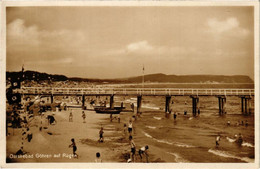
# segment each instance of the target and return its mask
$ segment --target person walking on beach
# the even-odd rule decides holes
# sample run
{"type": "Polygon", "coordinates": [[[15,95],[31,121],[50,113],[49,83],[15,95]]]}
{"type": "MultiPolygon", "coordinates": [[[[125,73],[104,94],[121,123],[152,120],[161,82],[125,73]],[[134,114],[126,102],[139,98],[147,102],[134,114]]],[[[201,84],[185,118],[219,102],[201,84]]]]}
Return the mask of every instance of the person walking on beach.
{"type": "Polygon", "coordinates": [[[135,158],[136,146],[131,135],[129,137],[131,149],[131,161],[135,162],[135,158]]]}
{"type": "Polygon", "coordinates": [[[146,146],[139,149],[139,155],[141,159],[142,162],[143,156],[144,155],[145,155],[147,164],[149,162],[149,158],[148,151],[149,147],[147,144],[146,146]]]}
{"type": "Polygon", "coordinates": [[[84,123],[86,123],[85,119],[86,117],[86,115],[84,111],[82,111],[83,124],[84,123]]]}
{"type": "Polygon", "coordinates": [[[130,136],[132,134],[133,126],[132,120],[130,118],[128,125],[128,130],[130,136]]]}
{"type": "Polygon", "coordinates": [[[216,137],[216,148],[220,147],[219,146],[220,139],[220,135],[219,133],[216,137]]]}
{"type": "Polygon", "coordinates": [[[104,130],[103,132],[103,128],[102,126],[99,132],[99,142],[103,142],[104,140],[103,141],[103,136],[104,130]]]}
{"type": "Polygon", "coordinates": [[[99,152],[98,153],[97,151],[96,156],[95,162],[98,163],[102,163],[102,159],[99,157],[101,156],[99,152]]]}
{"type": "Polygon", "coordinates": [[[73,122],[73,115],[71,110],[69,117],[69,122],[73,122]]]}
{"type": "Polygon", "coordinates": [[[74,158],[78,158],[78,154],[76,153],[77,149],[76,142],[75,144],[75,139],[73,138],[72,137],[71,142],[72,142],[69,146],[70,149],[72,147],[73,148],[73,152],[74,158]]]}
{"type": "Polygon", "coordinates": [[[32,136],[32,134],[29,128],[27,128],[27,136],[28,142],[31,142],[33,134],[32,136]]]}

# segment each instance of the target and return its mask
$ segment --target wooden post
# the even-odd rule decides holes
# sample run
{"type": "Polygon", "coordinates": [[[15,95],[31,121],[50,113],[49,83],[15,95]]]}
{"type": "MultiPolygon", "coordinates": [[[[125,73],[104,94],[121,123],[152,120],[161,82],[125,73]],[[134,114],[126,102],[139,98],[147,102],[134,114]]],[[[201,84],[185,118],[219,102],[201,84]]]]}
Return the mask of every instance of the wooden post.
{"type": "Polygon", "coordinates": [[[223,103],[222,108],[223,113],[226,113],[226,105],[225,107],[226,101],[226,97],[221,98],[223,99],[222,105],[223,103]]]}
{"type": "Polygon", "coordinates": [[[54,101],[54,97],[55,96],[51,95],[51,103],[55,102],[54,101]]]}
{"type": "Polygon", "coordinates": [[[114,95],[111,95],[110,98],[110,108],[113,109],[114,107],[114,95]]]}
{"type": "Polygon", "coordinates": [[[192,108],[193,116],[196,116],[197,112],[197,106],[198,98],[193,96],[191,96],[192,100],[192,108]]]}
{"type": "Polygon", "coordinates": [[[219,108],[219,115],[222,115],[223,113],[223,100],[221,96],[218,96],[219,108]]]}
{"type": "Polygon", "coordinates": [[[137,113],[138,113],[142,112],[140,111],[141,109],[141,105],[142,101],[141,103],[142,99],[142,95],[138,95],[140,96],[137,96],[137,113]]]}
{"type": "Polygon", "coordinates": [[[244,98],[245,105],[244,109],[245,107],[244,113],[247,114],[248,112],[247,108],[248,110],[247,102],[248,104],[248,98],[244,98]]]}
{"type": "Polygon", "coordinates": [[[243,115],[244,112],[244,97],[241,97],[241,111],[243,115]]]}
{"type": "Polygon", "coordinates": [[[171,96],[166,96],[165,110],[165,112],[169,112],[170,110],[170,104],[171,96]]]}
{"type": "Polygon", "coordinates": [[[82,98],[82,109],[85,110],[85,95],[83,95],[82,98]]]}

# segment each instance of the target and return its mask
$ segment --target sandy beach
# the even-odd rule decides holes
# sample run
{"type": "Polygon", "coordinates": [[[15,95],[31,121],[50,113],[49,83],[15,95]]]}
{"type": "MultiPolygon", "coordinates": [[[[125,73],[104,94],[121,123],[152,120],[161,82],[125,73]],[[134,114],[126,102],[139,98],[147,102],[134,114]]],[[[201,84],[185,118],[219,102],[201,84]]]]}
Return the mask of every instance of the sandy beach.
{"type": "MultiPolygon", "coordinates": [[[[198,117],[193,117],[190,112],[190,108],[183,107],[184,103],[187,99],[182,97],[178,98],[174,98],[175,102],[174,110],[179,114],[175,121],[172,116],[166,118],[163,109],[163,98],[153,98],[145,97],[143,101],[142,113],[133,124],[133,137],[137,151],[145,145],[149,145],[149,162],[176,162],[180,163],[185,162],[254,162],[254,116],[244,116],[240,113],[232,110],[239,110],[239,102],[238,98],[231,98],[227,105],[228,114],[222,117],[217,114],[217,102],[214,97],[210,98],[201,99],[202,114],[198,117]],[[243,146],[236,146],[234,135],[242,133],[244,140],[243,146]],[[215,138],[217,134],[221,134],[220,148],[215,148],[215,138]],[[236,125],[239,120],[248,121],[249,126],[236,125]],[[187,108],[189,115],[185,116],[181,112],[187,108]],[[226,121],[231,121],[231,126],[226,125],[226,121]]],[[[121,112],[120,117],[120,124],[117,119],[117,114],[111,123],[109,114],[98,114],[94,111],[89,109],[92,107],[88,104],[88,110],[83,110],[86,114],[86,123],[83,123],[81,108],[75,108],[54,112],[54,116],[57,122],[55,125],[49,125],[45,119],[47,115],[52,115],[53,112],[49,111],[44,114],[45,118],[42,118],[43,124],[43,130],[39,132],[41,117],[36,115],[30,123],[30,129],[33,134],[32,142],[24,141],[24,149],[27,153],[27,156],[22,158],[14,158],[12,155],[18,151],[22,144],[22,128],[13,129],[9,127],[8,130],[9,136],[7,136],[7,162],[95,162],[96,153],[100,151],[102,162],[126,162],[130,157],[130,150],[129,137],[128,133],[124,133],[124,124],[128,124],[129,119],[133,116],[133,112],[121,112]],[[72,148],[68,148],[73,137],[77,146],[77,150],[78,158],[73,158],[72,153],[72,148]],[[99,131],[102,125],[104,129],[104,143],[98,142],[99,136],[99,131]],[[73,122],[69,122],[69,113],[73,111],[73,122]]],[[[118,105],[122,99],[125,99],[127,110],[130,106],[127,101],[131,101],[135,100],[134,98],[115,98],[118,105]]],[[[138,154],[135,162],[142,162],[138,154]]]]}

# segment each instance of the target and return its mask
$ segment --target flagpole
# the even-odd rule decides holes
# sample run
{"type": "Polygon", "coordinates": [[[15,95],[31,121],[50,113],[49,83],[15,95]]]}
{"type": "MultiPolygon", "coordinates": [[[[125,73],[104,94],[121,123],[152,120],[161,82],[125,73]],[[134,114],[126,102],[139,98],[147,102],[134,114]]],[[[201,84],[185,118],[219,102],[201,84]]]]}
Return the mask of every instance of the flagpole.
{"type": "Polygon", "coordinates": [[[143,66],[143,71],[142,84],[142,88],[144,88],[144,69],[145,71],[144,67],[144,63],[143,66]]]}

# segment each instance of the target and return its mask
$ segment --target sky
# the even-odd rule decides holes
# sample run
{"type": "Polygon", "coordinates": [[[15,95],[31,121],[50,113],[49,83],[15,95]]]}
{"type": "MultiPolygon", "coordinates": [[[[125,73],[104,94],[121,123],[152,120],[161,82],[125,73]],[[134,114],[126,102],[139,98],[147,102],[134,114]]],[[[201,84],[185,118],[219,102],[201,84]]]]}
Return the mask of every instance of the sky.
{"type": "Polygon", "coordinates": [[[71,77],[96,78],[121,78],[142,75],[144,66],[146,74],[159,73],[181,75],[196,75],[200,74],[225,75],[247,75],[254,79],[254,7],[231,7],[226,6],[212,7],[151,7],[84,7],[7,7],[6,18],[7,43],[6,66],[7,71],[19,71],[24,63],[24,69],[56,74],[61,74],[71,77]]]}

